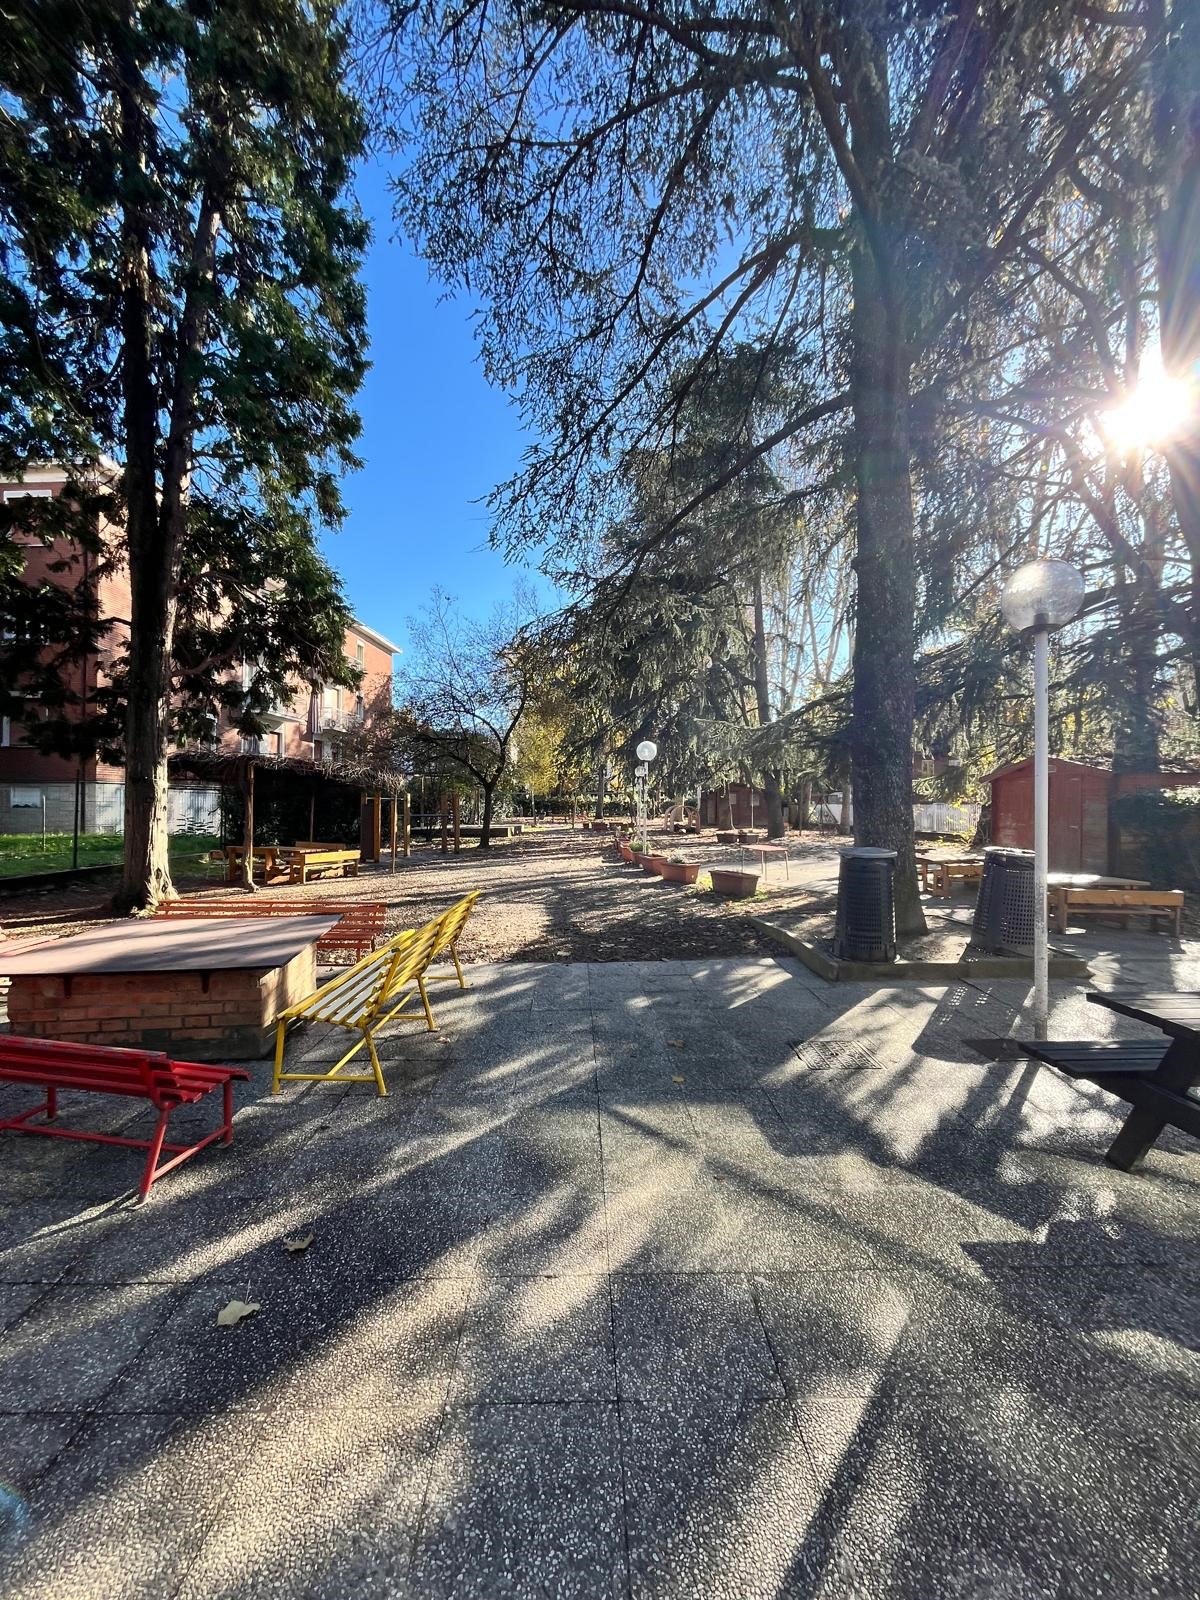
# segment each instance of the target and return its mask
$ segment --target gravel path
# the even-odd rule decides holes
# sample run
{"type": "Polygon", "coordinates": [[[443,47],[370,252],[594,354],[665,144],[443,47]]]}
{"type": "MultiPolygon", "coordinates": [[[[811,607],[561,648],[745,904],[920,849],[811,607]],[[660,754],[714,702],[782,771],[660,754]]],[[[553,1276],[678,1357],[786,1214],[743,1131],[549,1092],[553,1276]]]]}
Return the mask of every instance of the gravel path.
{"type": "MultiPolygon", "coordinates": [[[[467,845],[458,856],[427,845],[414,845],[413,855],[392,873],[387,865],[365,868],[357,878],[322,880],[306,886],[271,886],[271,896],[308,900],[385,900],[390,930],[411,926],[433,916],[461,895],[477,888],[484,892],[460,949],[466,961],[601,961],[760,954],[770,950],[748,920],[755,912],[804,901],[836,857],[827,841],[800,841],[793,845],[792,884],[766,901],[726,902],[712,893],[675,886],[621,863],[605,836],[550,825],[485,853],[467,845]]],[[[0,920],[5,938],[50,937],[73,933],[105,917],[103,892],[92,884],[0,899],[0,920]]],[[[729,851],[692,839],[672,844],[691,859],[728,859],[729,851]]],[[[179,891],[243,898],[223,885],[179,880],[179,891]]]]}

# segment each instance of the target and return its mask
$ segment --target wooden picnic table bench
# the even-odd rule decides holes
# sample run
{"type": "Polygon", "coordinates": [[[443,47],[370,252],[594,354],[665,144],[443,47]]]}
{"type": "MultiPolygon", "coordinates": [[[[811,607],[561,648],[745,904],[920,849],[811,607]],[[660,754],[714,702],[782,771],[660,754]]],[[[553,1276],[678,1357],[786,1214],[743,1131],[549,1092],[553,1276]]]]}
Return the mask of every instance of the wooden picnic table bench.
{"type": "Polygon", "coordinates": [[[199,918],[326,916],[339,918],[336,925],[316,941],[317,957],[351,952],[355,960],[371,951],[385,935],[386,902],[360,902],[268,899],[256,894],[239,899],[223,899],[206,896],[183,897],[159,902],[155,913],[160,916],[199,918]]]}
{"type": "Polygon", "coordinates": [[[1200,1139],[1200,1100],[1193,1091],[1200,1082],[1200,993],[1173,994],[1089,991],[1087,1000],[1162,1030],[1165,1040],[1150,1039],[1021,1043],[1026,1054],[1074,1078],[1088,1080],[1131,1104],[1133,1109],[1106,1154],[1106,1161],[1124,1171],[1133,1170],[1169,1124],[1200,1139]]]}
{"type": "Polygon", "coordinates": [[[1066,933],[1069,916],[1113,916],[1119,918],[1123,926],[1127,926],[1130,915],[1144,915],[1152,919],[1162,916],[1173,920],[1175,937],[1181,937],[1185,896],[1182,890],[1156,890],[1145,887],[1082,887],[1065,884],[1050,884],[1048,891],[1051,923],[1057,933],[1066,933]]]}
{"type": "MultiPolygon", "coordinates": [[[[253,847],[254,873],[266,883],[280,873],[290,882],[304,884],[311,878],[331,871],[353,876],[358,874],[360,859],[359,850],[337,846],[268,845],[253,847]]],[[[245,846],[224,846],[227,882],[234,883],[241,880],[245,846]]]]}
{"type": "Polygon", "coordinates": [[[0,1122],[0,1129],[144,1149],[147,1155],[139,1188],[140,1199],[145,1200],[155,1180],[217,1139],[232,1143],[232,1081],[249,1079],[249,1072],[232,1067],[173,1060],[164,1053],[0,1035],[0,1081],[38,1086],[46,1091],[43,1102],[0,1122]],[[144,1139],[51,1125],[57,1119],[59,1090],[101,1093],[148,1100],[159,1113],[153,1135],[144,1139]],[[224,1092],[221,1125],[188,1146],[166,1142],[170,1114],[180,1105],[194,1104],[219,1088],[224,1092]],[[46,1124],[29,1120],[44,1112],[46,1124]],[[159,1161],[165,1150],[171,1159],[159,1161]]]}
{"type": "Polygon", "coordinates": [[[916,859],[920,880],[921,891],[943,898],[949,898],[955,881],[966,883],[981,880],[984,863],[980,857],[973,855],[950,856],[919,852],[916,859]]]}

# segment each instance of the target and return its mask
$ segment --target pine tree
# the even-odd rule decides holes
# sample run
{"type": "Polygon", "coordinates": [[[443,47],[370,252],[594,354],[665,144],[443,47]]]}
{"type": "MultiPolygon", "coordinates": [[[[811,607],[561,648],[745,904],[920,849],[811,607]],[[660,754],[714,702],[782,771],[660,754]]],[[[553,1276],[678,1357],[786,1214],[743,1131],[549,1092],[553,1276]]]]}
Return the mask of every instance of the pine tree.
{"type": "MultiPolygon", "coordinates": [[[[166,760],[180,694],[194,711],[238,695],[226,687],[230,667],[257,654],[259,703],[294,670],[312,679],[346,677],[341,645],[347,613],[335,579],[315,550],[316,529],[341,519],[338,474],[352,464],[358,424],[351,403],[365,369],[364,299],[357,275],[367,229],[348,191],[364,133],[360,109],[345,85],[347,35],[332,0],[225,0],[217,7],[186,0],[19,2],[5,11],[0,38],[0,364],[14,379],[0,431],[0,460],[11,469],[32,460],[118,463],[115,497],[133,592],[127,657],[121,679],[126,798],[124,871],[118,904],[139,907],[167,893],[166,760]]],[[[255,700],[240,709],[253,723],[255,700]]]]}

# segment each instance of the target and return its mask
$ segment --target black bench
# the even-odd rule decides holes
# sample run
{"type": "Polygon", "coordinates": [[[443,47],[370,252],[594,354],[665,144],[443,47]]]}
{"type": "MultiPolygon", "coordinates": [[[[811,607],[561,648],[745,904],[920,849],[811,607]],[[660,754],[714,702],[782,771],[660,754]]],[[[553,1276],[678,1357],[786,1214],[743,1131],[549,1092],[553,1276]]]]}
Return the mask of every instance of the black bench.
{"type": "Polygon", "coordinates": [[[1189,1091],[1200,1077],[1200,1042],[1192,1031],[1192,1021],[1178,1002],[1185,998],[1089,994],[1088,999],[1144,1021],[1159,1023],[1170,1036],[1162,1039],[1115,1039],[1103,1041],[1021,1042],[1023,1053],[1077,1080],[1089,1080],[1134,1107],[1106,1154],[1107,1162],[1125,1171],[1132,1170],[1169,1124],[1200,1140],[1200,1101],[1189,1091]]]}

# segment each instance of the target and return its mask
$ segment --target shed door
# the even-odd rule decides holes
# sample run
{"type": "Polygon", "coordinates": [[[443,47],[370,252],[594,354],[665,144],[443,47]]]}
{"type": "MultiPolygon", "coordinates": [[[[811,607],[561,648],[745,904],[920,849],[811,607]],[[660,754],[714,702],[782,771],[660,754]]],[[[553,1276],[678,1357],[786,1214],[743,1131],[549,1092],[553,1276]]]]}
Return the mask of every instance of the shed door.
{"type": "Polygon", "coordinates": [[[1059,766],[1052,768],[1049,785],[1049,868],[1055,871],[1080,872],[1082,864],[1082,792],[1081,775],[1059,766]]]}

